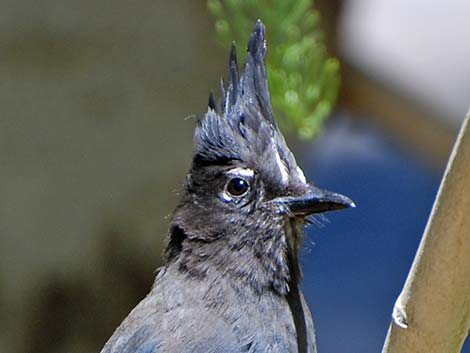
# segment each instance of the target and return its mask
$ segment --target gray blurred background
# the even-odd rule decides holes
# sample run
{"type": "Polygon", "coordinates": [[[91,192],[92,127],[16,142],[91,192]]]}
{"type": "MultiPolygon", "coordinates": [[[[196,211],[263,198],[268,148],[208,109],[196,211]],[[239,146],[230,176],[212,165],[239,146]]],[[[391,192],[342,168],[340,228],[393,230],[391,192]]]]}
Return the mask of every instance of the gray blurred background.
{"type": "MultiPolygon", "coordinates": [[[[167,219],[178,200],[177,193],[190,163],[194,115],[201,117],[205,111],[209,90],[217,90],[220,77],[225,76],[227,51],[216,45],[213,23],[204,1],[55,1],[0,1],[0,353],[97,352],[124,316],[150,289],[156,269],[160,266],[167,219]]],[[[330,53],[339,57],[342,63],[342,86],[337,110],[319,140],[305,145],[291,137],[289,141],[310,178],[358,199],[372,190],[402,196],[392,183],[398,179],[410,189],[402,199],[419,205],[419,214],[406,214],[416,227],[392,229],[412,240],[402,256],[399,242],[381,249],[368,224],[373,221],[385,228],[382,216],[369,211],[384,206],[365,198],[361,212],[331,216],[331,224],[342,223],[360,233],[354,242],[365,241],[360,251],[344,247],[329,255],[339,257],[321,262],[329,244],[344,245],[346,240],[317,234],[343,234],[326,222],[307,245],[305,283],[317,322],[321,352],[378,352],[384,339],[391,308],[410,265],[456,133],[470,103],[470,15],[470,2],[451,0],[437,7],[424,0],[376,1],[371,0],[317,1],[330,53]],[[380,304],[378,331],[373,334],[368,323],[357,327],[363,330],[354,334],[357,342],[335,340],[327,335],[344,322],[354,326],[362,311],[344,310],[327,291],[349,293],[334,283],[322,283],[322,274],[342,280],[355,270],[359,258],[372,260],[361,267],[377,270],[384,263],[377,282],[388,300],[380,304]],[[341,261],[339,251],[356,254],[349,265],[341,261]],[[356,166],[335,165],[339,154],[356,166]],[[398,258],[404,258],[395,276],[390,272],[398,258]],[[396,282],[389,290],[380,280],[389,283],[388,276],[396,282]],[[373,171],[383,170],[383,174],[366,173],[366,164],[373,171]],[[421,199],[411,192],[422,189],[421,199]],[[389,254],[391,260],[386,267],[383,259],[389,254]],[[327,326],[329,317],[338,319],[327,326]]],[[[365,288],[374,277],[365,270],[353,281],[365,288]]],[[[406,218],[397,206],[393,224],[405,224],[406,218]]],[[[365,295],[346,298],[347,307],[354,307],[365,295]]],[[[343,328],[334,335],[342,336],[343,328]]]]}

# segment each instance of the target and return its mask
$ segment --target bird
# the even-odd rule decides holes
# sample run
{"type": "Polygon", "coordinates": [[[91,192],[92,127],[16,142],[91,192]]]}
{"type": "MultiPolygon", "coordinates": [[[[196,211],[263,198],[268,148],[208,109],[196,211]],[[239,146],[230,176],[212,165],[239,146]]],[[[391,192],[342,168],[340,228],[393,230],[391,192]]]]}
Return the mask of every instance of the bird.
{"type": "Polygon", "coordinates": [[[304,229],[312,215],[323,212],[355,207],[353,201],[346,196],[319,188],[308,182],[296,161],[274,119],[267,82],[265,28],[259,19],[248,41],[245,63],[239,74],[235,44],[230,49],[228,83],[221,82],[221,99],[217,100],[210,94],[207,113],[197,123],[195,128],[193,157],[180,194],[180,202],[171,217],[164,255],[166,264],[159,270],[149,294],[131,311],[104,346],[102,353],[317,353],[315,333],[311,314],[300,288],[301,274],[299,259],[304,229]]]}

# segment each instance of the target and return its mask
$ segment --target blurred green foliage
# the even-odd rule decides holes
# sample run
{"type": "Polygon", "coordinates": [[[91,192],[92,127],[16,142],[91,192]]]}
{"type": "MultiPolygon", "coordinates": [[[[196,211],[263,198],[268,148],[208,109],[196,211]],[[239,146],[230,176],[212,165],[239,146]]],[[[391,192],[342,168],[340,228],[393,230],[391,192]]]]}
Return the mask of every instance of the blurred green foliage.
{"type": "Polygon", "coordinates": [[[340,83],[339,62],[336,58],[328,57],[319,25],[320,17],[318,11],[314,9],[313,0],[208,0],[208,8],[216,19],[216,30],[220,43],[226,48],[233,41],[239,45],[244,45],[257,19],[261,19],[266,26],[268,46],[267,59],[268,78],[273,108],[280,126],[284,131],[295,132],[303,139],[312,138],[320,131],[324,121],[331,112],[335,104],[340,83]]]}

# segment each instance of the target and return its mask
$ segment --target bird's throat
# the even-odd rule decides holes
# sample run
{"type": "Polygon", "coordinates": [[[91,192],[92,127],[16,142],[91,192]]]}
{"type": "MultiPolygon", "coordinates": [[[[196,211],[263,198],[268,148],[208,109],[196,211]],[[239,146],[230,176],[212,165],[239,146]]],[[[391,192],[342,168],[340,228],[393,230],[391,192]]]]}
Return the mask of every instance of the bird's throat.
{"type": "Polygon", "coordinates": [[[208,276],[209,272],[214,272],[218,276],[229,276],[242,287],[248,285],[259,293],[273,290],[280,295],[287,295],[292,288],[297,288],[301,277],[299,261],[299,250],[302,237],[302,226],[298,221],[289,219],[274,231],[267,231],[261,235],[255,236],[248,234],[244,242],[235,244],[231,242],[232,237],[225,235],[211,242],[202,241],[196,238],[181,237],[178,247],[170,247],[175,255],[168,258],[169,262],[174,262],[181,271],[191,276],[202,277],[208,276]]]}

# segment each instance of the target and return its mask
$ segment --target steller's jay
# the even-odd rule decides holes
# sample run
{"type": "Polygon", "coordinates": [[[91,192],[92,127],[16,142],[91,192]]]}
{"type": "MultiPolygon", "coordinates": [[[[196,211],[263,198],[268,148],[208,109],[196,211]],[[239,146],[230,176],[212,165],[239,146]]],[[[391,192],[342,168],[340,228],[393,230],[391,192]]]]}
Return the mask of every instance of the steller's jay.
{"type": "Polygon", "coordinates": [[[211,93],[207,114],[198,122],[195,132],[193,161],[181,194],[181,200],[172,217],[165,253],[166,263],[160,270],[151,291],[126,318],[106,344],[100,353],[225,353],[248,352],[316,353],[315,334],[311,315],[299,287],[301,272],[299,266],[299,252],[303,235],[303,228],[312,214],[355,206],[350,199],[342,195],[319,189],[307,183],[303,173],[297,164],[274,120],[266,79],[264,25],[258,21],[248,43],[246,62],[239,78],[234,45],[230,53],[228,86],[222,89],[221,103],[217,105],[211,93]]]}

